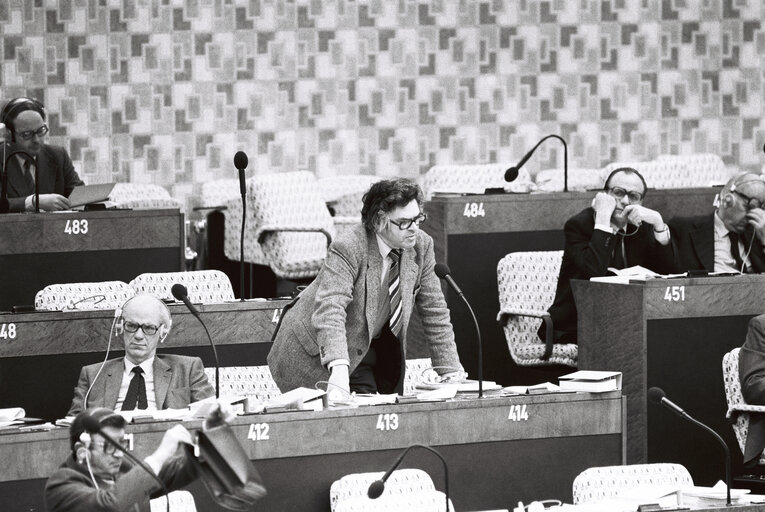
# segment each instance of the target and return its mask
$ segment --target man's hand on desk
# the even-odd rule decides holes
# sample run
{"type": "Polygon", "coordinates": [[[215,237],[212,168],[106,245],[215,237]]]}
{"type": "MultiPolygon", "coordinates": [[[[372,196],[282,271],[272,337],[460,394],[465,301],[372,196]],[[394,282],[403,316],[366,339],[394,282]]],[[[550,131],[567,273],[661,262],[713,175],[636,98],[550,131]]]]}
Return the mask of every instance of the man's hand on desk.
{"type": "MultiPolygon", "coordinates": [[[[52,211],[71,210],[69,199],[59,194],[40,194],[39,197],[40,210],[45,211],[52,211]]],[[[28,211],[34,211],[34,195],[26,197],[25,204],[25,209],[28,211]]]]}
{"type": "Polygon", "coordinates": [[[349,366],[344,364],[340,364],[332,367],[328,382],[327,391],[329,400],[338,400],[344,398],[344,396],[336,397],[342,389],[346,394],[350,394],[349,379],[349,366]]]}
{"type": "Polygon", "coordinates": [[[467,373],[461,370],[448,372],[440,375],[433,369],[428,369],[422,373],[421,381],[425,383],[456,383],[463,382],[467,377],[467,373]]]}

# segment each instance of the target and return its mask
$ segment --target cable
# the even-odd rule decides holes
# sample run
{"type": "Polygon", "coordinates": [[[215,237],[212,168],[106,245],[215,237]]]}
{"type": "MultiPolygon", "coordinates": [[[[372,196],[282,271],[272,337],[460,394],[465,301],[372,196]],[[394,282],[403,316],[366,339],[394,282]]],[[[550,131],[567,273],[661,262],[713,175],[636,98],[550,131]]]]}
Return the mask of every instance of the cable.
{"type": "Polygon", "coordinates": [[[87,409],[87,401],[90,393],[105,365],[108,359],[109,355],[112,336],[118,317],[121,316],[121,309],[118,308],[115,312],[115,315],[109,332],[109,336],[107,346],[105,357],[101,364],[97,373],[90,385],[84,397],[83,404],[83,411],[87,409]]]}

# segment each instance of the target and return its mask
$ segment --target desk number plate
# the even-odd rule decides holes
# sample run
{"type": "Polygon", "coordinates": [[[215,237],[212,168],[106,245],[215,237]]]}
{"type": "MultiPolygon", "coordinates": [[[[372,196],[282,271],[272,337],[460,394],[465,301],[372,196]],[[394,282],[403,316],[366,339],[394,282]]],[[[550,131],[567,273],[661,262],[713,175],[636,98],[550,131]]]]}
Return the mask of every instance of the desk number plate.
{"type": "Polygon", "coordinates": [[[382,414],[379,414],[377,420],[376,429],[382,431],[386,431],[397,430],[399,425],[399,417],[397,413],[386,413],[382,414]]]}
{"type": "Polygon", "coordinates": [[[67,219],[64,229],[64,233],[70,235],[83,235],[88,233],[89,228],[87,219],[67,219]]]}
{"type": "Polygon", "coordinates": [[[508,420],[516,422],[519,421],[527,421],[529,418],[529,416],[526,404],[518,404],[514,405],[511,405],[508,417],[508,420]]]}
{"type": "Polygon", "coordinates": [[[2,323],[0,326],[0,339],[15,339],[17,334],[16,325],[15,323],[2,323]]]}
{"type": "Polygon", "coordinates": [[[486,215],[483,202],[478,203],[474,202],[465,203],[465,207],[463,212],[463,216],[468,218],[485,217],[486,215]]]}
{"type": "Polygon", "coordinates": [[[665,291],[664,300],[671,302],[676,302],[685,301],[685,286],[667,286],[665,291]]]}
{"type": "Polygon", "coordinates": [[[262,441],[270,439],[269,434],[270,428],[268,423],[256,423],[251,425],[248,434],[248,439],[254,441],[262,441]]]}

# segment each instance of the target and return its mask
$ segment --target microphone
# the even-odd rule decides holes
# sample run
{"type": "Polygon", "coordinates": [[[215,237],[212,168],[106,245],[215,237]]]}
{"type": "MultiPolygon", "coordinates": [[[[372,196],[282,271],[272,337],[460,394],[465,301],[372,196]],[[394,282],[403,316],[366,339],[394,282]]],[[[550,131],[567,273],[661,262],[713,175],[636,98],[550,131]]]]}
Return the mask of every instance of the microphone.
{"type": "MultiPolygon", "coordinates": [[[[246,217],[246,188],[245,171],[248,164],[248,157],[246,153],[242,151],[238,151],[234,156],[234,165],[238,171],[241,199],[242,197],[242,218],[240,238],[240,300],[245,301],[244,282],[244,241],[246,217]]],[[[252,284],[250,290],[250,296],[252,293],[252,284]]]]}
{"type": "Polygon", "coordinates": [[[154,480],[158,482],[162,489],[166,500],[167,511],[169,512],[170,508],[169,499],[167,496],[169,492],[165,484],[144,462],[140,460],[130,452],[104,432],[100,423],[97,419],[90,415],[82,413],[84,415],[82,424],[86,432],[90,434],[99,434],[107,443],[112,445],[124,454],[127,458],[147,472],[154,480]]]}
{"type": "Polygon", "coordinates": [[[198,311],[188,298],[188,292],[186,287],[180,283],[176,283],[171,288],[171,292],[174,298],[183,302],[191,313],[197,318],[203,327],[207,336],[212,349],[215,362],[215,374],[216,398],[219,398],[219,368],[220,366],[216,347],[208,330],[198,311]]]}
{"type": "Polygon", "coordinates": [[[383,492],[385,487],[385,483],[395,469],[399,466],[406,455],[409,451],[416,447],[422,448],[429,451],[437,456],[442,463],[444,470],[444,474],[446,505],[446,511],[449,512],[449,496],[448,467],[446,461],[440,453],[434,449],[428,446],[419,444],[413,444],[405,449],[398,457],[393,464],[385,473],[381,479],[375,481],[370,484],[367,494],[370,499],[377,499],[383,492]]]}
{"type": "Polygon", "coordinates": [[[480,329],[476,317],[472,308],[461,290],[457,285],[451,276],[449,267],[443,263],[436,263],[434,270],[435,274],[441,279],[444,279],[453,290],[460,296],[467,306],[473,320],[476,330],[478,345],[478,375],[479,391],[478,398],[483,398],[483,368],[482,345],[480,329]]]}
{"type": "Polygon", "coordinates": [[[722,444],[725,453],[726,471],[727,501],[726,505],[731,506],[730,487],[731,489],[731,461],[729,448],[726,442],[712,429],[706,425],[692,417],[676,404],[667,398],[664,391],[658,387],[651,387],[648,391],[647,396],[649,401],[655,404],[663,405],[682,417],[699,426],[710,433],[722,444]]]}
{"type": "Polygon", "coordinates": [[[519,169],[526,163],[538,147],[546,140],[550,138],[556,138],[562,142],[564,149],[564,192],[568,192],[568,168],[567,145],[566,141],[558,135],[554,134],[550,134],[542,138],[532,149],[527,152],[517,164],[516,166],[508,168],[505,174],[505,181],[510,182],[517,178],[519,169]]]}

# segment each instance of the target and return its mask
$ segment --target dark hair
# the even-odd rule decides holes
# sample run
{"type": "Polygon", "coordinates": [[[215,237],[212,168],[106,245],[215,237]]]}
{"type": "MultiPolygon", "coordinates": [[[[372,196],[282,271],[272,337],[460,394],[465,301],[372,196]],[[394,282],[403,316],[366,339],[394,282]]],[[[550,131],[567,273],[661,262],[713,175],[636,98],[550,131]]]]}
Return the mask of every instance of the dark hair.
{"type": "Polygon", "coordinates": [[[97,408],[89,409],[78,414],[73,421],[70,427],[70,448],[74,453],[76,443],[80,441],[80,436],[85,430],[85,418],[89,416],[96,419],[102,427],[111,427],[119,429],[125,428],[126,422],[124,417],[108,408],[99,407],[97,408]]]}
{"type": "Polygon", "coordinates": [[[413,180],[405,178],[394,178],[374,183],[363,196],[362,219],[363,224],[368,230],[373,231],[382,214],[386,213],[397,207],[405,206],[415,199],[420,207],[424,200],[422,190],[413,180]]]}
{"type": "Polygon", "coordinates": [[[44,121],[46,120],[46,116],[44,106],[41,102],[35,99],[24,97],[19,97],[11,100],[6,104],[0,114],[0,123],[4,123],[9,130],[11,131],[12,137],[15,141],[15,134],[14,121],[19,114],[24,111],[31,110],[39,113],[44,121]]]}
{"type": "Polygon", "coordinates": [[[620,167],[613,170],[608,176],[605,181],[604,186],[604,190],[608,191],[608,187],[612,177],[618,173],[634,174],[638,176],[642,183],[644,188],[643,195],[643,199],[647,194],[648,187],[645,180],[641,173],[635,169],[630,167],[620,167]]]}

